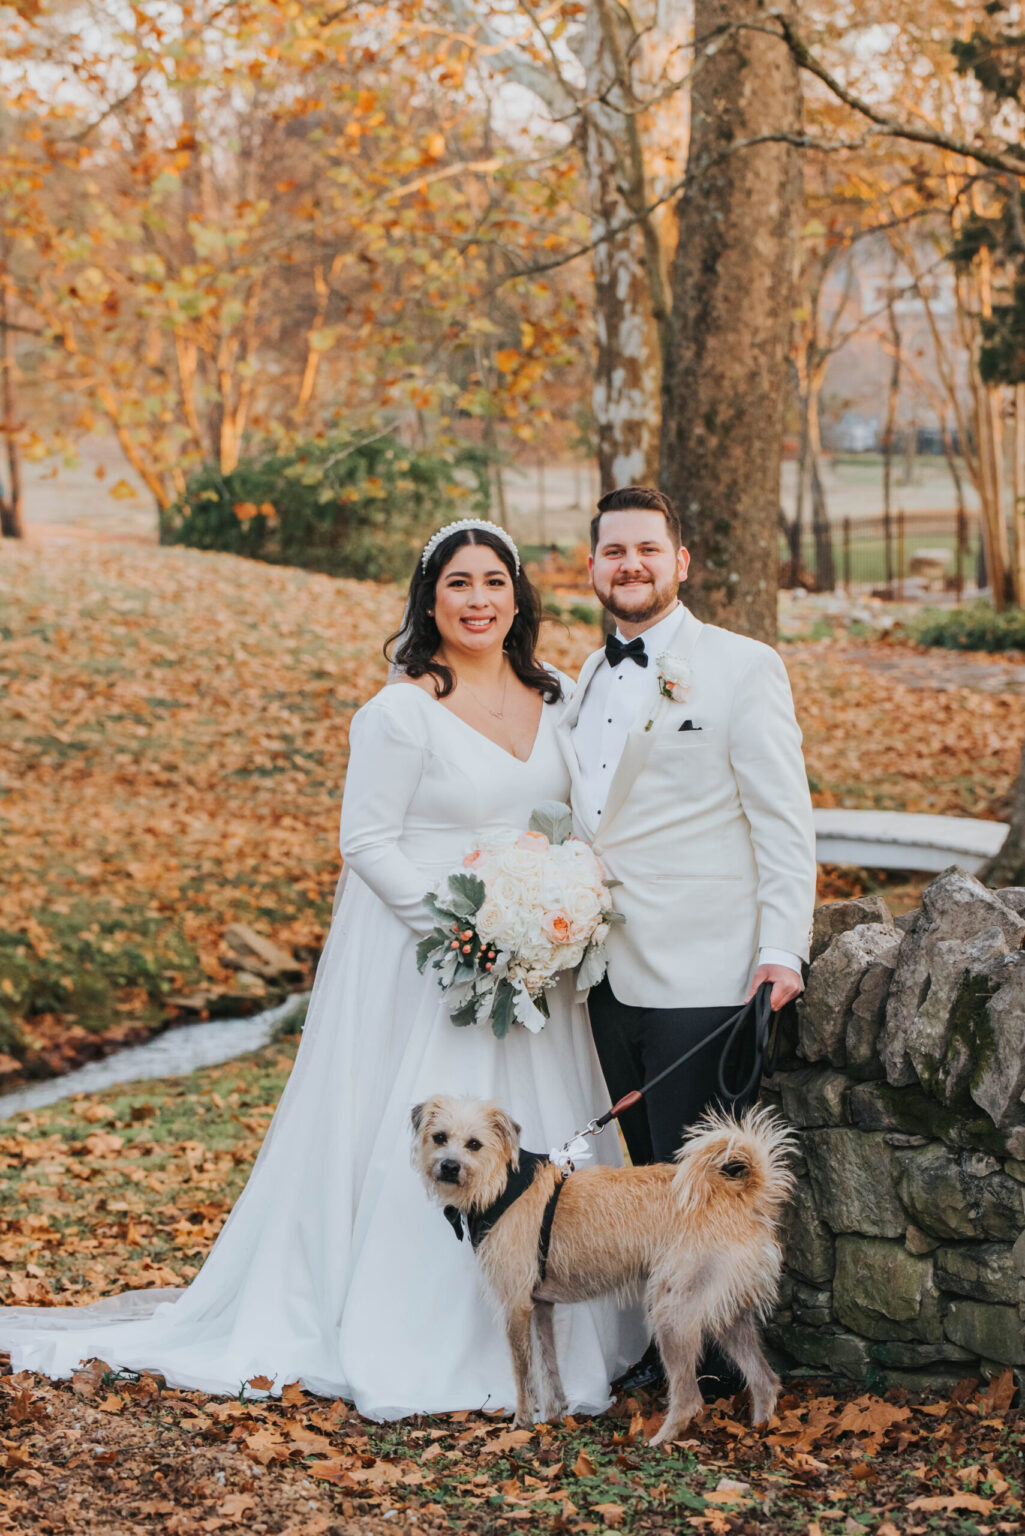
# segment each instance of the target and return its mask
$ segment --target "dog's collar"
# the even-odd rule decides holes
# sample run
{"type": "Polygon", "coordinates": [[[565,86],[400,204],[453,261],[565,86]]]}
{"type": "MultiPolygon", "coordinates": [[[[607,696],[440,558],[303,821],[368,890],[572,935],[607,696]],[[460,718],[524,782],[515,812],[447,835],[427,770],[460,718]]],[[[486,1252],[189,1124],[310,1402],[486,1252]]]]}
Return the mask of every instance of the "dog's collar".
{"type": "MultiPolygon", "coordinates": [[[[496,1200],[486,1209],[463,1213],[450,1204],[444,1207],[444,1214],[461,1242],[465,1228],[472,1246],[475,1251],[505,1213],[533,1182],[540,1168],[550,1163],[549,1156],[520,1150],[518,1168],[508,1163],[506,1186],[496,1200]]],[[[563,1171],[546,1205],[539,1233],[538,1251],[540,1278],[544,1281],[555,1209],[565,1175],[563,1171]]]]}

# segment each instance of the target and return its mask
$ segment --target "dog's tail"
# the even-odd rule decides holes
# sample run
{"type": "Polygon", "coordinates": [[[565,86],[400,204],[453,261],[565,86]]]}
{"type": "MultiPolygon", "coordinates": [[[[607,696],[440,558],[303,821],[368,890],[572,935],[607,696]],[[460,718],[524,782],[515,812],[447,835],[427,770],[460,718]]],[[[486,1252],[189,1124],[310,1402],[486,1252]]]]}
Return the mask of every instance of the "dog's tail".
{"type": "Polygon", "coordinates": [[[747,1110],[740,1118],[717,1110],[708,1111],[692,1128],[678,1154],[674,1185],[683,1213],[712,1240],[718,1230],[726,1241],[736,1234],[738,1220],[746,1224],[753,1221],[771,1231],[795,1181],[787,1159],[795,1147],[790,1129],[771,1109],[764,1107],[747,1110]]]}

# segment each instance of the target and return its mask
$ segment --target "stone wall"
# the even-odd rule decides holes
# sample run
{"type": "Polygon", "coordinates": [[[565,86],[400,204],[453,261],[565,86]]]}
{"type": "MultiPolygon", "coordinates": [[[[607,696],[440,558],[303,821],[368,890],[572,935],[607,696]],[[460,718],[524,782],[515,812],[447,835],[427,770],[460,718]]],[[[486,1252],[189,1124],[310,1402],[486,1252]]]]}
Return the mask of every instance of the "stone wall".
{"type": "Polygon", "coordinates": [[[1025,1364],[1025,888],[992,891],[955,867],[925,889],[922,908],[894,920],[880,897],[837,903],[818,909],[807,990],[766,1092],[797,1130],[800,1146],[798,1191],[789,1216],[782,1301],[768,1338],[791,1365],[841,1373],[871,1386],[946,1387],[967,1376],[1025,1364]]]}

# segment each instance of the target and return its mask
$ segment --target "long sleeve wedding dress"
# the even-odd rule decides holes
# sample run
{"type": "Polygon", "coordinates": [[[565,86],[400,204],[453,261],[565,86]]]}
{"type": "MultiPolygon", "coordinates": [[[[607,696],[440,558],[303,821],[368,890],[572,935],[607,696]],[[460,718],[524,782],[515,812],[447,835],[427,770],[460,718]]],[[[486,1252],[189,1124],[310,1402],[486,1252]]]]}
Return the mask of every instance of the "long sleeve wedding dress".
{"type": "MultiPolygon", "coordinates": [[[[133,1291],[84,1308],[0,1308],[0,1349],[10,1350],[13,1368],[66,1377],[83,1359],[100,1358],[112,1367],[159,1371],[171,1385],[229,1394],[257,1374],[348,1400],[374,1419],[462,1409],[512,1409],[516,1397],[503,1331],[485,1294],[470,1245],[460,1244],[410,1164],[410,1108],[434,1092],[496,1098],[522,1124],[524,1146],[541,1152],[561,1143],[608,1102],[582,1006],[574,1004],[568,980],[550,994],[551,1020],[538,1036],[517,1026],[500,1041],[485,1027],[453,1027],[436,981],[415,968],[415,942],[431,927],[423,895],[464,854],[478,829],[525,825],[540,801],[568,798],[569,783],[555,728],[559,705],[545,705],[530,758],[519,761],[416,686],[395,683],[381,691],[353,717],[340,843],[349,873],[322,957],[297,1060],[249,1180],[199,1274],[184,1291],[133,1291]]],[[[645,1342],[638,1313],[603,1302],[558,1309],[556,1328],[563,1376],[571,1409],[597,1412],[609,1405],[609,1379],[639,1355],[645,1342]]],[[[612,1132],[597,1148],[605,1161],[619,1161],[612,1132]]]]}

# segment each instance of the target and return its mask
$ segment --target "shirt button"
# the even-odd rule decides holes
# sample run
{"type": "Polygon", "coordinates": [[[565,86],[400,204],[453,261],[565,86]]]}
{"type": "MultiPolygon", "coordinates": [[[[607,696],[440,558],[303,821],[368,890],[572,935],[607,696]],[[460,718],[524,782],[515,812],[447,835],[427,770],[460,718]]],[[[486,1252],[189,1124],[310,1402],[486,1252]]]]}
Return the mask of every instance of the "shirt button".
{"type": "Polygon", "coordinates": [[[607,720],[607,723],[612,723],[612,719],[610,716],[607,720]]]}

